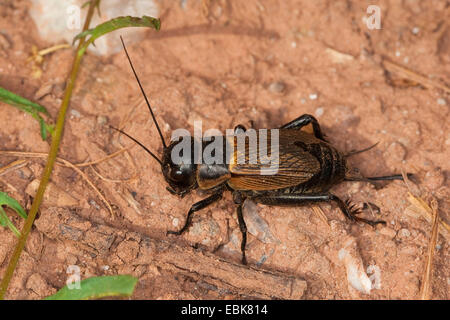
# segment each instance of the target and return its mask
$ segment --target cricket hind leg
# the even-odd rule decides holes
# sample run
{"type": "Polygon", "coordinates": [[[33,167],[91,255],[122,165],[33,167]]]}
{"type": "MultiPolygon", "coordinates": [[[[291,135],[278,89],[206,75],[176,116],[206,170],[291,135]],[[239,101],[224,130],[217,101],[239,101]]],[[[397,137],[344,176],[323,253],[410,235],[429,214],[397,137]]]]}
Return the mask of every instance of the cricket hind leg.
{"type": "Polygon", "coordinates": [[[356,207],[357,206],[353,204],[352,205],[350,200],[348,198],[345,202],[341,200],[341,199],[334,195],[330,194],[331,197],[330,200],[335,201],[341,210],[347,218],[354,222],[362,222],[370,225],[374,228],[377,224],[381,224],[386,225],[386,222],[382,220],[378,220],[374,221],[359,217],[357,215],[361,213],[361,209],[356,207]]]}
{"type": "Polygon", "coordinates": [[[284,125],[279,128],[282,129],[300,129],[305,126],[311,124],[313,129],[314,136],[319,139],[326,142],[325,137],[316,118],[311,115],[307,114],[305,114],[301,116],[284,125]]]}
{"type": "Polygon", "coordinates": [[[180,235],[185,232],[189,228],[192,223],[192,219],[193,213],[202,209],[221,199],[223,191],[221,189],[221,191],[211,195],[211,196],[193,204],[190,209],[187,215],[186,220],[184,225],[180,230],[176,231],[170,231],[172,230],[167,231],[166,235],[172,234],[179,235],[180,235]]]}
{"type": "Polygon", "coordinates": [[[250,198],[256,202],[268,205],[303,205],[307,204],[311,202],[327,202],[334,201],[338,206],[343,213],[350,221],[355,222],[362,222],[374,226],[378,224],[385,224],[385,221],[379,220],[373,221],[359,217],[360,209],[356,208],[355,205],[351,205],[350,200],[343,201],[338,197],[330,193],[320,194],[288,194],[281,193],[279,194],[271,194],[260,196],[250,198]]]}

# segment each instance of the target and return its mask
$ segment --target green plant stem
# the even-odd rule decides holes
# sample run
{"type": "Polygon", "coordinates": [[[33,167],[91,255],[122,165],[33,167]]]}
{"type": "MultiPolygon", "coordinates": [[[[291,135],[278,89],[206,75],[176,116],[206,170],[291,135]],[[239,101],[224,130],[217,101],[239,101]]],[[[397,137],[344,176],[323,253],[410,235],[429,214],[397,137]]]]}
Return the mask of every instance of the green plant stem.
{"type": "MultiPolygon", "coordinates": [[[[48,158],[41,181],[27,218],[17,245],[10,260],[4,276],[0,284],[0,300],[3,300],[25,244],[28,236],[30,232],[40,205],[42,202],[46,187],[50,178],[58,152],[64,126],[66,112],[69,104],[75,82],[79,69],[82,58],[78,53],[84,42],[85,38],[83,36],[80,40],[72,67],[70,77],[67,83],[64,97],[59,111],[55,129],[52,135],[52,141],[48,158]]],[[[88,29],[96,6],[100,0],[95,0],[90,2],[88,13],[84,24],[83,31],[88,29]]]]}

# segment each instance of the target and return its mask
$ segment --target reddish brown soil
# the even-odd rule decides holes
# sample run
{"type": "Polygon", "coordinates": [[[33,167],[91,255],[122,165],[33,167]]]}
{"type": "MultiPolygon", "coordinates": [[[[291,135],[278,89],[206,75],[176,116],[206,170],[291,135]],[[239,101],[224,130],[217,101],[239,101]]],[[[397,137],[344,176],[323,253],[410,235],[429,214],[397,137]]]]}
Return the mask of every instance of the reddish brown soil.
{"type": "MultiPolygon", "coordinates": [[[[253,121],[258,128],[277,127],[305,113],[316,115],[329,139],[343,152],[366,147],[378,141],[377,148],[350,159],[363,175],[384,175],[401,171],[414,173],[416,177],[410,188],[420,191],[424,199],[436,198],[442,220],[449,222],[449,95],[442,90],[409,83],[399,86],[400,74],[392,74],[394,82],[387,81],[382,56],[438,83],[450,83],[450,13],[447,1],[376,1],[383,11],[381,30],[368,30],[362,19],[366,14],[366,1],[218,1],[188,1],[185,10],[177,2],[165,1],[161,4],[162,29],[158,34],[150,29],[144,41],[128,47],[167,139],[172,129],[181,127],[192,130],[193,120],[202,120],[204,127],[223,130],[253,121]]],[[[367,218],[387,220],[387,226],[351,225],[333,204],[320,205],[329,220],[330,227],[310,208],[275,208],[258,206],[258,214],[266,221],[273,239],[265,243],[250,234],[247,250],[250,267],[240,266],[240,233],[230,193],[222,201],[195,215],[190,231],[179,239],[165,236],[166,231],[181,225],[191,204],[203,197],[195,192],[181,200],[167,192],[159,165],[140,148],[134,147],[130,152],[82,170],[113,206],[116,218],[112,218],[106,206],[91,187],[73,169],[57,165],[52,178],[53,187],[31,234],[7,295],[8,299],[41,299],[65,285],[68,265],[79,265],[83,278],[95,275],[132,274],[140,278],[133,299],[223,299],[248,297],[310,299],[413,299],[419,296],[431,233],[431,223],[410,214],[407,185],[398,181],[375,186],[365,183],[343,183],[332,191],[359,204],[369,201],[381,208],[380,214],[364,211],[367,218]],[[349,239],[355,241],[364,269],[373,264],[380,268],[381,285],[367,296],[349,286],[344,265],[337,254],[349,239]]],[[[85,57],[68,116],[59,156],[75,164],[99,159],[133,143],[108,129],[107,124],[121,126],[153,150],[161,152],[160,141],[123,52],[103,58],[89,54],[85,57]]],[[[42,77],[31,80],[32,69],[27,61],[33,45],[41,49],[55,44],[48,39],[41,39],[28,13],[29,3],[25,1],[5,1],[0,10],[0,86],[40,102],[56,117],[73,56],[73,50],[60,50],[44,58],[42,77]],[[49,95],[36,97],[50,83],[49,95]]],[[[46,153],[50,147],[40,139],[38,124],[30,117],[4,104],[0,104],[0,149],[46,153]]],[[[8,192],[25,206],[30,200],[25,190],[32,180],[41,178],[44,160],[0,155],[0,168],[18,159],[25,159],[28,164],[0,176],[0,190],[8,192]]],[[[448,238],[439,233],[433,264],[432,299],[448,299],[450,278],[448,238]]],[[[16,240],[9,230],[0,228],[0,274],[4,274],[16,240]]],[[[15,224],[21,227],[24,221],[13,217],[15,224]]]]}

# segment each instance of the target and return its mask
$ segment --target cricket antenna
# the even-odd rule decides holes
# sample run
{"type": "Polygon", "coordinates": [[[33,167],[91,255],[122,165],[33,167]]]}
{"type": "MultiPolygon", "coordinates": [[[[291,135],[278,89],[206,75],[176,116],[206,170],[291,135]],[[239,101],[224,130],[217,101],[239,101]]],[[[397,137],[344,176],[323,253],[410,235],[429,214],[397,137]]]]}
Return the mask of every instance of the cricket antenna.
{"type": "MultiPolygon", "coordinates": [[[[152,117],[157,129],[161,139],[164,149],[168,148],[165,142],[161,131],[151,107],[140,81],[135,70],[123,40],[122,36],[120,36],[121,41],[128,60],[130,64],[132,70],[138,83],[142,93],[144,97],[152,117]]],[[[132,138],[134,141],[138,143],[137,141],[132,138]]],[[[123,132],[122,132],[122,133],[126,134],[123,132]]]]}
{"type": "Polygon", "coordinates": [[[160,163],[161,167],[163,165],[162,161],[153,153],[150,150],[137,140],[125,132],[121,130],[109,125],[110,128],[115,130],[123,134],[132,140],[140,146],[156,160],[160,163]]]}
{"type": "Polygon", "coordinates": [[[346,158],[347,158],[357,154],[365,152],[373,148],[379,144],[379,142],[377,142],[374,144],[373,145],[361,150],[355,150],[351,151],[343,156],[346,158]]]}
{"type": "MultiPolygon", "coordinates": [[[[365,182],[384,181],[399,180],[404,181],[404,177],[400,174],[396,174],[398,175],[383,176],[371,177],[364,177],[348,176],[344,177],[344,181],[361,181],[365,182]]],[[[406,173],[407,178],[412,178],[415,176],[414,175],[410,173],[406,173]]]]}

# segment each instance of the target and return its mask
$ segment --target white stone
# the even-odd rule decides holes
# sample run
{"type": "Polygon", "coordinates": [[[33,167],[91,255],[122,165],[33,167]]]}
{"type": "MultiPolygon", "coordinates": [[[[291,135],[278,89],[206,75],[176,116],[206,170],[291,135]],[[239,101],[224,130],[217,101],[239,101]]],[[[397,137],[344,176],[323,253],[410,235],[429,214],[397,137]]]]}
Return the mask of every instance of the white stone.
{"type": "MultiPolygon", "coordinates": [[[[87,0],[31,0],[31,6],[29,12],[38,29],[40,36],[49,42],[59,43],[65,41],[71,44],[75,35],[81,32],[87,12],[87,8],[80,8],[87,0]]],[[[158,17],[159,13],[159,9],[154,0],[109,0],[100,2],[100,6],[101,18],[96,10],[91,23],[91,28],[110,19],[122,16],[130,16],[141,17],[145,15],[153,17],[158,17]]],[[[101,55],[108,55],[122,50],[119,34],[123,36],[127,45],[140,40],[148,28],[124,28],[119,31],[103,36],[95,41],[95,46],[89,46],[89,50],[101,55]]]]}

